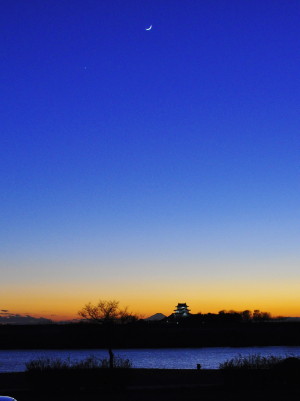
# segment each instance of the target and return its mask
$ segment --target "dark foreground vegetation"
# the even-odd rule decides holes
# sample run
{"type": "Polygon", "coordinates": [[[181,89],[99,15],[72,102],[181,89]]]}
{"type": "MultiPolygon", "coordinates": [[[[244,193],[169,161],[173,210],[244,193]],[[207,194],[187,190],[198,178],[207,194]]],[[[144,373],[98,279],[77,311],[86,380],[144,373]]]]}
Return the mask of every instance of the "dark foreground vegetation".
{"type": "MultiPolygon", "coordinates": [[[[104,359],[98,358],[94,356],[91,356],[79,361],[72,361],[68,358],[69,359],[64,360],[60,358],[46,358],[44,357],[32,360],[26,363],[26,371],[32,373],[41,373],[43,374],[51,372],[58,372],[63,373],[69,371],[78,371],[83,372],[97,370],[101,373],[105,369],[110,368],[109,359],[105,358],[104,359]]],[[[128,369],[132,367],[131,360],[118,357],[114,357],[114,363],[111,369],[128,369]]]]}
{"type": "MultiPolygon", "coordinates": [[[[300,322],[275,322],[271,321],[261,322],[208,322],[202,323],[191,321],[165,323],[153,323],[142,321],[138,321],[124,325],[115,325],[113,332],[109,335],[114,348],[149,348],[172,347],[202,347],[225,346],[253,346],[300,345],[300,322]]],[[[61,325],[57,324],[28,326],[0,325],[0,349],[60,349],[93,348],[107,348],[107,340],[108,334],[106,328],[99,324],[83,323],[61,325]]]]}
{"type": "Polygon", "coordinates": [[[108,368],[96,361],[86,360],[85,364],[75,365],[57,361],[51,364],[46,360],[28,366],[28,371],[23,373],[0,374],[0,393],[15,397],[19,401],[38,401],[62,400],[67,401],[92,400],[115,401],[122,400],[165,401],[228,400],[284,400],[291,401],[300,399],[300,360],[296,358],[262,358],[257,355],[245,358],[237,358],[231,361],[227,361],[227,365],[218,370],[205,370],[133,369],[128,367],[108,368]]]}

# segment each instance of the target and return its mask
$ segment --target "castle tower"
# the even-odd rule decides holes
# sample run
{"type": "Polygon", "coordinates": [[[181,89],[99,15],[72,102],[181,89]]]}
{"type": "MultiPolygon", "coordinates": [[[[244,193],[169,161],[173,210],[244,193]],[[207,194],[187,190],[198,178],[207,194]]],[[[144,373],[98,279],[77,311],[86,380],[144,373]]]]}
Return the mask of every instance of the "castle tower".
{"type": "Polygon", "coordinates": [[[180,318],[189,316],[190,312],[190,308],[189,310],[188,307],[186,303],[178,303],[175,310],[174,311],[174,317],[176,318],[180,318]]]}

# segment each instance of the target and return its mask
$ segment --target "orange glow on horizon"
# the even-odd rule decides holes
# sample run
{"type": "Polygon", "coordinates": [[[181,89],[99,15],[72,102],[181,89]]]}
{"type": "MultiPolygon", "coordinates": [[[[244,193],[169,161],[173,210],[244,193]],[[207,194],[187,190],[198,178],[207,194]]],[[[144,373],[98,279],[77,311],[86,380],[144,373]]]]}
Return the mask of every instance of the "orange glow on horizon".
{"type": "Polygon", "coordinates": [[[300,316],[300,297],[296,282],[292,283],[281,281],[272,285],[261,282],[258,286],[257,282],[249,283],[228,281],[217,284],[210,282],[204,282],[200,285],[196,283],[192,284],[187,282],[169,282],[166,287],[163,283],[149,282],[143,284],[131,283],[131,290],[124,289],[124,285],[112,285],[99,289],[97,283],[93,285],[73,284],[56,286],[55,291],[51,285],[40,288],[33,287],[25,290],[22,286],[14,290],[13,297],[11,289],[7,288],[1,292],[6,303],[3,307],[11,313],[27,314],[36,317],[45,317],[54,321],[75,319],[79,319],[78,312],[87,302],[97,303],[98,299],[119,299],[121,307],[128,306],[129,310],[145,318],[156,313],[171,314],[178,302],[186,302],[189,306],[192,313],[217,313],[221,310],[235,310],[239,311],[247,309],[253,310],[258,309],[262,311],[270,312],[274,316],[288,316],[295,317],[300,316]],[[114,291],[112,295],[111,287],[114,291]]]}

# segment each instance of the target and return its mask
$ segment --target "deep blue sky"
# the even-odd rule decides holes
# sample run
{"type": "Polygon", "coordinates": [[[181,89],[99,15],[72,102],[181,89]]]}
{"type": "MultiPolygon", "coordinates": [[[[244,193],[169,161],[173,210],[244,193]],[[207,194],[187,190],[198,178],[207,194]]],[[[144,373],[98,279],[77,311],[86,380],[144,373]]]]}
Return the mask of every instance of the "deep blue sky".
{"type": "MultiPolygon", "coordinates": [[[[1,233],[0,238],[3,268],[8,286],[16,284],[27,289],[52,281],[54,289],[58,282],[76,283],[87,277],[98,283],[99,295],[117,275],[124,288],[112,296],[126,300],[124,285],[132,293],[129,280],[167,282],[179,280],[184,271],[192,282],[236,278],[246,281],[274,277],[292,280],[299,279],[299,237],[300,53],[300,1],[290,0],[135,0],[122,1],[108,0],[2,0],[0,16],[0,80],[1,233]],[[152,24],[152,31],[144,30],[152,24]]],[[[188,302],[189,291],[187,281],[184,290],[173,288],[188,302]]],[[[158,297],[164,298],[164,288],[158,288],[158,297]]],[[[181,300],[174,295],[171,306],[181,300]]]]}

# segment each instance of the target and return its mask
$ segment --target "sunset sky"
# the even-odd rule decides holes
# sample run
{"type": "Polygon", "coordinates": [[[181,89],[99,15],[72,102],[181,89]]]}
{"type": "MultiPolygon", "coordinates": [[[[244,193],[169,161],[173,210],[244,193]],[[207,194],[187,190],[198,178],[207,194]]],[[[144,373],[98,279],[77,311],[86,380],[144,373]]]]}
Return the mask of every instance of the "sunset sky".
{"type": "Polygon", "coordinates": [[[300,316],[300,0],[2,0],[0,16],[0,96],[0,171],[1,193],[0,255],[1,273],[0,309],[15,313],[49,317],[55,320],[78,317],[77,312],[86,302],[102,299],[116,299],[133,311],[147,316],[158,312],[170,314],[178,302],[187,302],[192,312],[217,312],[222,309],[260,309],[276,315],[300,316]]]}

